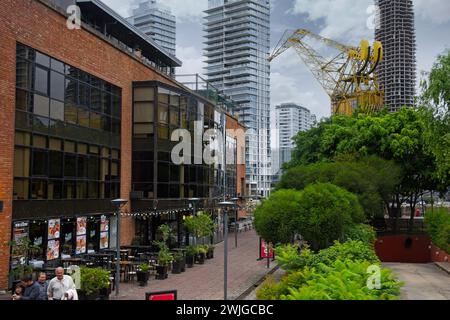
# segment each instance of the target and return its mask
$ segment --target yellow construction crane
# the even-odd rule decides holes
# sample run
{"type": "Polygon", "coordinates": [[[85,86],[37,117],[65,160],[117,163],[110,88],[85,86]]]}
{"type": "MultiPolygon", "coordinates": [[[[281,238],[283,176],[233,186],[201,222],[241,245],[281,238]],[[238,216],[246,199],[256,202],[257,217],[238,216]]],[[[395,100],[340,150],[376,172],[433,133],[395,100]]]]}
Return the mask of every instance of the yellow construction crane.
{"type": "Polygon", "coordinates": [[[333,40],[328,39],[304,29],[299,29],[294,32],[286,32],[269,58],[269,62],[290,48],[293,47],[331,98],[332,110],[332,114],[344,114],[351,115],[357,107],[364,112],[369,113],[377,111],[383,108],[384,94],[380,89],[378,80],[375,73],[377,67],[383,58],[383,49],[382,45],[379,41],[375,41],[372,48],[367,40],[361,41],[360,47],[355,47],[341,44],[333,40]],[[339,54],[328,60],[318,53],[307,40],[312,40],[310,39],[338,50],[339,54]]]}

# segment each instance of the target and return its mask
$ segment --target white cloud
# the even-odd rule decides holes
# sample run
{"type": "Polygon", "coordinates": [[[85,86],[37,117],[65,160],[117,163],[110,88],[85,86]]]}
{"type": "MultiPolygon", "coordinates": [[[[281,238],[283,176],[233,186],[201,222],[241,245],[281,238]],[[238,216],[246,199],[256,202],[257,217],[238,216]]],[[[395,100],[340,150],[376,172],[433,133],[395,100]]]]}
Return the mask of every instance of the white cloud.
{"type": "Polygon", "coordinates": [[[183,66],[177,69],[177,74],[203,74],[204,70],[203,68],[205,65],[203,61],[202,52],[197,48],[193,46],[185,47],[177,46],[176,50],[178,58],[183,62],[183,66]]]}
{"type": "MultiPolygon", "coordinates": [[[[208,5],[207,0],[160,0],[163,4],[171,9],[173,14],[177,17],[177,21],[181,22],[184,21],[192,21],[201,22],[203,15],[203,11],[207,9],[208,5]]],[[[140,2],[145,2],[145,0],[101,0],[106,4],[112,8],[120,14],[125,17],[131,16],[133,8],[137,7],[140,2]]]]}
{"type": "Polygon", "coordinates": [[[306,14],[310,21],[323,22],[323,27],[320,33],[324,36],[337,40],[343,41],[347,44],[354,44],[365,38],[373,39],[373,30],[369,29],[367,24],[371,17],[370,13],[367,13],[368,8],[373,5],[373,0],[295,0],[294,5],[290,12],[296,14],[306,14]]]}
{"type": "Polygon", "coordinates": [[[445,23],[450,22],[450,1],[446,0],[415,0],[414,4],[415,6],[416,17],[425,21],[430,22],[436,25],[444,24],[445,23]]]}
{"type": "Polygon", "coordinates": [[[330,102],[327,95],[311,75],[309,81],[301,82],[304,85],[300,85],[299,79],[294,75],[287,75],[284,73],[276,72],[272,72],[271,77],[271,105],[274,106],[284,103],[288,103],[290,102],[302,105],[310,110],[314,114],[318,115],[318,118],[330,116],[330,102]]]}

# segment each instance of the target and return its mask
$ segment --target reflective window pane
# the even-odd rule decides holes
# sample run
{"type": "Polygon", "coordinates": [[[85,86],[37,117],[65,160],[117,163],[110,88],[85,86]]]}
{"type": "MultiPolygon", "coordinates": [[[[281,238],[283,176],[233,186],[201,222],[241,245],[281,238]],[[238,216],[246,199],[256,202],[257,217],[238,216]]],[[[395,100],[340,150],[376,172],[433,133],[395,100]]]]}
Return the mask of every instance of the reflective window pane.
{"type": "Polygon", "coordinates": [[[153,122],[154,120],[154,107],[153,103],[146,103],[138,102],[134,104],[134,122],[145,123],[153,122]]]}
{"type": "Polygon", "coordinates": [[[50,111],[50,118],[62,121],[64,121],[65,116],[64,103],[59,101],[53,100],[51,100],[50,111]]]}
{"type": "Polygon", "coordinates": [[[51,98],[56,99],[63,101],[65,97],[64,93],[65,85],[65,78],[63,75],[53,71],[51,73],[51,79],[50,94],[51,98]]]}
{"type": "Polygon", "coordinates": [[[34,89],[46,95],[48,95],[48,78],[49,74],[48,70],[39,67],[35,67],[35,74],[34,89]]]}
{"type": "Polygon", "coordinates": [[[50,67],[50,58],[46,55],[36,51],[35,59],[36,63],[46,67],[50,67]]]}
{"type": "Polygon", "coordinates": [[[37,115],[48,117],[49,115],[49,98],[39,95],[35,94],[34,96],[34,100],[33,113],[37,115]]]}

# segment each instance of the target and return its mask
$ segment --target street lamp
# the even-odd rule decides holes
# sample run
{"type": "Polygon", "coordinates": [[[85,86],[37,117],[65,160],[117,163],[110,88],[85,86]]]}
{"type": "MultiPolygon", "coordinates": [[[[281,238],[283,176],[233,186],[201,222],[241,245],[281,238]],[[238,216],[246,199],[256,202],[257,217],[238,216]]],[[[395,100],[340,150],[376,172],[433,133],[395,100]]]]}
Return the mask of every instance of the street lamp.
{"type": "Polygon", "coordinates": [[[238,216],[238,201],[241,199],[237,198],[232,198],[231,201],[233,201],[235,204],[235,237],[235,247],[236,249],[238,247],[238,243],[237,239],[238,239],[237,233],[238,229],[237,231],[238,222],[237,224],[238,216]]]}
{"type": "Polygon", "coordinates": [[[228,266],[228,208],[234,207],[234,203],[232,202],[228,202],[224,201],[226,202],[221,202],[217,204],[224,209],[224,226],[225,230],[224,241],[224,300],[227,300],[227,288],[228,266]]]}
{"type": "Polygon", "coordinates": [[[120,274],[120,222],[121,224],[120,217],[120,211],[121,207],[127,203],[128,203],[128,200],[122,199],[116,199],[111,201],[114,206],[116,207],[117,217],[117,226],[116,231],[117,229],[116,242],[116,266],[115,287],[115,293],[117,297],[119,296],[120,274]]]}
{"type": "MultiPolygon", "coordinates": [[[[197,203],[201,200],[198,198],[189,198],[188,200],[193,209],[193,216],[194,220],[196,216],[196,207],[197,203]]],[[[194,246],[197,245],[197,236],[195,233],[194,238],[194,246]]]]}

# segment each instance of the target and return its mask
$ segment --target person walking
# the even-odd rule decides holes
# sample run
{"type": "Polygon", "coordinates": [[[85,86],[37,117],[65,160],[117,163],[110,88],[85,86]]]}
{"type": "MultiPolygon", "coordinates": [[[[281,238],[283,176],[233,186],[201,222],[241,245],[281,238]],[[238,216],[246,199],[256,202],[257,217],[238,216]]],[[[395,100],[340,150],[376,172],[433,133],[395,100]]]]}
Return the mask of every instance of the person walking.
{"type": "Polygon", "coordinates": [[[22,282],[25,287],[25,289],[22,296],[17,295],[13,295],[13,300],[39,300],[40,292],[40,287],[38,283],[34,281],[33,280],[31,275],[28,275],[22,278],[22,282]]]}
{"type": "Polygon", "coordinates": [[[46,273],[42,272],[39,275],[37,283],[39,284],[40,288],[40,293],[39,300],[48,300],[47,292],[48,288],[48,284],[47,277],[46,273]]]}
{"type": "Polygon", "coordinates": [[[62,300],[68,297],[68,291],[72,292],[77,290],[73,280],[70,276],[64,274],[64,270],[62,267],[58,267],[55,271],[56,277],[50,280],[47,291],[48,300],[62,300]]]}

